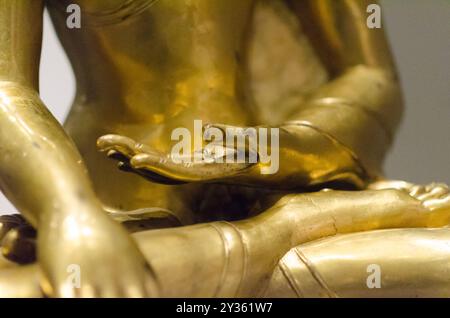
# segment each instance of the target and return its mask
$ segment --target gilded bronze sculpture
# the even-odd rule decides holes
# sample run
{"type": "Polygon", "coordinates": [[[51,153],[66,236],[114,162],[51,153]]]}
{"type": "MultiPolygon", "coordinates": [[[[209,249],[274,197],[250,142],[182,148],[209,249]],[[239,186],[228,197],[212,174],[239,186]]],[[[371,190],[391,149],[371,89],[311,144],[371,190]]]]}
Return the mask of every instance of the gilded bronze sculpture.
{"type": "MultiPolygon", "coordinates": [[[[293,0],[286,1],[212,0],[0,0],[0,187],[25,217],[1,217],[2,257],[0,268],[0,295],[30,297],[158,297],[236,297],[450,296],[449,259],[450,194],[447,185],[435,183],[425,186],[383,179],[382,166],[402,113],[401,91],[383,29],[369,29],[366,24],[366,8],[371,1],[293,0]],[[217,160],[178,164],[171,162],[172,132],[180,126],[192,131],[194,120],[202,120],[208,128],[240,134],[243,127],[279,128],[279,165],[277,173],[263,174],[263,161],[230,164],[217,160]],[[37,81],[43,9],[46,4],[77,77],[77,95],[63,130],[39,99],[37,81]],[[388,274],[383,276],[383,289],[369,289],[366,285],[366,267],[376,263],[388,274]],[[81,5],[83,21],[80,29],[66,28],[66,7],[73,2],[81,5]],[[67,268],[74,263],[81,269],[80,287],[67,282],[67,268]]],[[[262,157],[258,149],[246,149],[246,156],[262,157]]],[[[221,153],[238,152],[220,142],[221,153]]],[[[193,146],[192,155],[200,150],[193,146]]]]}

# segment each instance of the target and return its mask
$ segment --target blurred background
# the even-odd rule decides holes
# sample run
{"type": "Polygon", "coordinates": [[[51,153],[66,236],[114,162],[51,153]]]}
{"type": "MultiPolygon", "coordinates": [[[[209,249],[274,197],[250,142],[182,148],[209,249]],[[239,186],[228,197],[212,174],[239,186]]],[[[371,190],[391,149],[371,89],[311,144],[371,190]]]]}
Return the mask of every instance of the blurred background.
{"type": "MultiPolygon", "coordinates": [[[[394,145],[385,163],[386,173],[389,178],[406,180],[418,183],[427,183],[431,181],[438,181],[450,183],[450,0],[380,0],[384,22],[383,27],[387,32],[397,64],[402,82],[405,97],[406,111],[394,145]]],[[[71,68],[55,34],[47,13],[45,17],[41,66],[40,87],[42,99],[57,119],[62,122],[68,112],[75,93],[75,83],[71,68]]],[[[17,211],[0,192],[0,214],[17,211]]]]}

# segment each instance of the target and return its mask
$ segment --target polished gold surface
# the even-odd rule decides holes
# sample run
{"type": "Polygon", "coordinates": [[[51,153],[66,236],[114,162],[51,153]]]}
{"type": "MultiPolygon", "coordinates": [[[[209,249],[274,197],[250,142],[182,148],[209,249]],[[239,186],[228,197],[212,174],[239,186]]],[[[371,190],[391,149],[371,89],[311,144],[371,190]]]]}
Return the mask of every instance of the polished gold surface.
{"type": "MultiPolygon", "coordinates": [[[[0,260],[0,296],[101,297],[200,297],[269,297],[450,296],[450,283],[448,279],[449,253],[450,196],[448,186],[435,183],[424,186],[383,179],[382,165],[403,111],[401,93],[394,67],[382,29],[369,29],[366,24],[366,7],[374,1],[308,0],[277,1],[227,0],[76,0],[0,0],[0,188],[26,219],[13,216],[0,218],[0,234],[4,259],[0,260]],[[279,154],[277,171],[268,175],[262,149],[245,148],[247,158],[256,153],[257,162],[224,163],[217,159],[181,164],[172,161],[173,132],[180,127],[196,136],[195,120],[206,125],[199,132],[213,128],[217,132],[242,134],[242,128],[258,128],[258,141],[269,128],[279,128],[279,143],[270,140],[267,151],[279,154]],[[43,7],[48,7],[56,29],[75,71],[78,93],[64,127],[59,125],[39,98],[37,81],[43,7]],[[73,2],[81,6],[81,28],[68,28],[66,7],[73,2]],[[375,264],[381,268],[381,288],[372,289],[366,283],[368,266],[375,264]],[[80,284],[75,286],[68,281],[68,269],[75,265],[81,272],[80,284]]],[[[205,152],[208,144],[190,144],[190,156],[205,152]]],[[[214,148],[239,154],[240,150],[221,143],[214,148]]]]}

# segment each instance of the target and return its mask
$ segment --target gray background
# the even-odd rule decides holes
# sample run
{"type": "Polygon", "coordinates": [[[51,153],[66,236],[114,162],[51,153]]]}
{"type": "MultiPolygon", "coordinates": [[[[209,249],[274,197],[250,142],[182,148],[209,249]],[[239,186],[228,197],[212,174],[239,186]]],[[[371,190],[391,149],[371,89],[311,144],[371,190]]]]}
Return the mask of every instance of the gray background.
{"type": "MultiPolygon", "coordinates": [[[[449,141],[450,131],[450,0],[380,0],[383,7],[382,13],[385,23],[383,27],[387,30],[400,74],[405,95],[406,110],[401,128],[397,136],[395,145],[389,155],[385,166],[388,177],[422,183],[433,181],[442,181],[450,184],[450,145],[449,141]]],[[[58,120],[62,121],[66,116],[74,95],[74,78],[69,64],[55,35],[47,14],[45,20],[40,82],[42,99],[58,120]]],[[[16,211],[0,193],[0,212],[11,212],[16,211]]]]}

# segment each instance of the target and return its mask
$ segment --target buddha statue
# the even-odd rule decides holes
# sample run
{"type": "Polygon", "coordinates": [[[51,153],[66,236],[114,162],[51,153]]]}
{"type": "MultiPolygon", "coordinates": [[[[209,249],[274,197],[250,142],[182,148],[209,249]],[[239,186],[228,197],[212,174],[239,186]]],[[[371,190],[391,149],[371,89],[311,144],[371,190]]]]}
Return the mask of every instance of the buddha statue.
{"type": "MultiPolygon", "coordinates": [[[[445,184],[418,185],[385,179],[382,169],[383,160],[392,143],[403,110],[401,89],[383,29],[368,29],[366,8],[375,1],[357,0],[178,0],[0,0],[0,188],[22,215],[0,217],[1,257],[0,264],[0,296],[13,297],[338,297],[383,296],[410,297],[450,296],[449,259],[450,191],[445,184]],[[39,99],[38,78],[43,10],[46,5],[76,75],[77,95],[63,128],[39,99]],[[179,127],[195,134],[195,120],[206,124],[199,129],[246,138],[245,132],[254,127],[259,141],[269,129],[277,129],[276,140],[272,138],[265,149],[245,147],[242,161],[230,163],[223,160],[224,154],[240,155],[242,149],[215,139],[212,156],[199,160],[175,162],[173,132],[179,127]],[[81,28],[68,28],[66,7],[73,3],[81,7],[81,28]],[[367,286],[367,268],[374,264],[381,269],[381,289],[367,286]],[[262,151],[277,155],[277,169],[268,174],[262,151]],[[75,286],[68,278],[68,268],[76,265],[82,276],[75,286]]],[[[189,156],[206,153],[207,144],[190,143],[189,156]]]]}

